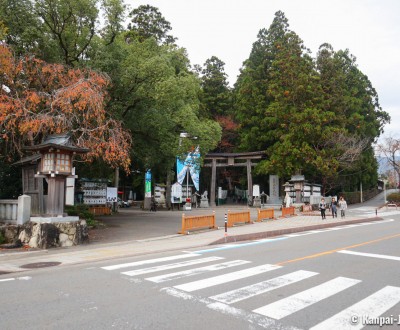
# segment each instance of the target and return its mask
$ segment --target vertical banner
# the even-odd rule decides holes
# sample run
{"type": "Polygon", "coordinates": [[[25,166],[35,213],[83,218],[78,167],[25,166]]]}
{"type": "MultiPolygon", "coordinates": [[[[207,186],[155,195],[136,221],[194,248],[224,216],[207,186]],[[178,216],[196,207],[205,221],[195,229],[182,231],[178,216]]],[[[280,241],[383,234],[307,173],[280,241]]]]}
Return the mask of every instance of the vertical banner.
{"type": "Polygon", "coordinates": [[[177,165],[177,183],[178,181],[181,185],[182,184],[187,172],[187,167],[185,164],[186,161],[181,161],[178,156],[176,159],[177,165]]]}
{"type": "Polygon", "coordinates": [[[177,182],[182,184],[189,169],[190,176],[193,182],[196,191],[199,191],[199,180],[200,168],[198,162],[198,158],[200,157],[199,146],[194,151],[189,153],[184,161],[181,161],[178,156],[176,160],[177,164],[177,182]]]}
{"type": "Polygon", "coordinates": [[[147,170],[147,172],[145,174],[145,197],[147,197],[151,198],[151,178],[152,180],[151,170],[147,170]]]}

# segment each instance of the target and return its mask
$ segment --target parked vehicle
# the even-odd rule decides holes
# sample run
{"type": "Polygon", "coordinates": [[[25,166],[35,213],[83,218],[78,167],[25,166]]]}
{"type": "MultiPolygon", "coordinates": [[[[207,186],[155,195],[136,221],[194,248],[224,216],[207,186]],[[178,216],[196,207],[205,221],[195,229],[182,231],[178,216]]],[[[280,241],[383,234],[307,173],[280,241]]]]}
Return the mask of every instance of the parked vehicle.
{"type": "Polygon", "coordinates": [[[124,201],[120,198],[118,198],[118,206],[121,208],[130,207],[130,204],[126,201],[124,201]]]}

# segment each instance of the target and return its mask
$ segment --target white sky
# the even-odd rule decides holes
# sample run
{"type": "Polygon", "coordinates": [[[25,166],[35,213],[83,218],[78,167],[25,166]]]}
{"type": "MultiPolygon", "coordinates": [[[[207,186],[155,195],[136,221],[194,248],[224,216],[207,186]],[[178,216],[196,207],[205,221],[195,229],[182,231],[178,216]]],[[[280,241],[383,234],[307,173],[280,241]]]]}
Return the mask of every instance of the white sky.
{"type": "Polygon", "coordinates": [[[289,22],[289,28],[300,36],[305,46],[311,50],[314,56],[322,43],[330,43],[335,50],[347,49],[357,58],[356,62],[361,71],[368,76],[373,86],[378,92],[381,107],[391,115],[391,123],[385,126],[385,135],[400,136],[400,0],[394,0],[229,0],[124,0],[132,9],[144,4],[148,4],[158,8],[167,21],[171,23],[173,36],[178,38],[177,42],[179,46],[186,48],[192,65],[197,64],[203,65],[206,60],[212,56],[216,56],[225,62],[225,71],[229,77],[230,85],[234,83],[244,60],[248,58],[252,45],[256,41],[258,31],[262,28],[269,28],[275,13],[279,10],[283,11],[289,22]]]}

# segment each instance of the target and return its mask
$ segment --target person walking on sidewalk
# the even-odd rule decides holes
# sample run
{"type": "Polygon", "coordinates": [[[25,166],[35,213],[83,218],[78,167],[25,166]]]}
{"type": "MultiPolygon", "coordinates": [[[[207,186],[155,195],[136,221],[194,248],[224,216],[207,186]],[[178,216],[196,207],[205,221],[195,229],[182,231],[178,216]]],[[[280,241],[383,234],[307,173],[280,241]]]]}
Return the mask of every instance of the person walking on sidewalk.
{"type": "Polygon", "coordinates": [[[343,196],[341,196],[338,203],[340,211],[341,211],[341,218],[344,218],[345,216],[345,211],[347,208],[347,202],[345,200],[343,196]]]}
{"type": "Polygon", "coordinates": [[[326,205],[325,200],[326,199],[322,198],[320,204],[319,203],[319,207],[321,214],[322,220],[326,219],[325,210],[326,212],[326,205]]]}
{"type": "Polygon", "coordinates": [[[337,219],[337,207],[338,203],[334,197],[332,199],[331,209],[332,211],[332,217],[334,218],[336,217],[337,219]]]}

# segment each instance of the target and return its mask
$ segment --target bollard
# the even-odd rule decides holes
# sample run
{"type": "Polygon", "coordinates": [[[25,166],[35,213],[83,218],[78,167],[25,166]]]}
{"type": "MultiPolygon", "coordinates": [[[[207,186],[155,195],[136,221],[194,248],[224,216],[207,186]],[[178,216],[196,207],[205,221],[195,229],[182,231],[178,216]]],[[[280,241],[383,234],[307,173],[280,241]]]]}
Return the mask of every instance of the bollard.
{"type": "Polygon", "coordinates": [[[225,235],[224,233],[225,238],[225,242],[226,242],[227,232],[227,214],[225,213],[224,221],[225,219],[224,223],[225,227],[225,235]]]}
{"type": "Polygon", "coordinates": [[[376,217],[377,215],[377,208],[376,210],[376,217]]]}

